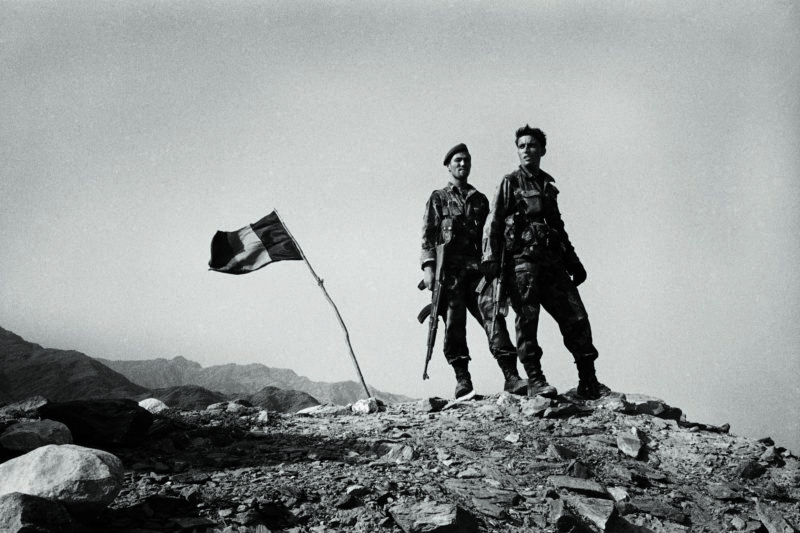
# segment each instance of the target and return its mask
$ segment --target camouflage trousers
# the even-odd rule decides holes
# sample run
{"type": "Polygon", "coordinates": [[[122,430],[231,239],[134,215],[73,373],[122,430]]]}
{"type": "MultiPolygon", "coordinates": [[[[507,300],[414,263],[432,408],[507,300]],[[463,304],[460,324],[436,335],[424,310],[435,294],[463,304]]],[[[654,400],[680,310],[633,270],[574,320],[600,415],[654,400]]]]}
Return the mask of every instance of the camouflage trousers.
{"type": "Polygon", "coordinates": [[[495,358],[504,357],[516,357],[516,350],[511,341],[504,316],[498,316],[494,329],[494,336],[492,332],[493,296],[491,290],[485,290],[480,294],[475,293],[482,276],[477,270],[468,269],[450,270],[443,277],[443,317],[445,324],[443,350],[446,360],[450,364],[459,359],[470,359],[466,336],[467,311],[475,318],[484,330],[488,341],[490,351],[495,358]]]}
{"type": "Polygon", "coordinates": [[[520,361],[527,370],[529,366],[538,367],[543,351],[538,342],[538,326],[541,307],[548,312],[558,324],[565,346],[577,361],[584,359],[596,360],[598,353],[593,343],[589,319],[577,288],[570,278],[562,262],[527,262],[517,260],[509,293],[511,303],[516,315],[517,351],[520,361]]]}

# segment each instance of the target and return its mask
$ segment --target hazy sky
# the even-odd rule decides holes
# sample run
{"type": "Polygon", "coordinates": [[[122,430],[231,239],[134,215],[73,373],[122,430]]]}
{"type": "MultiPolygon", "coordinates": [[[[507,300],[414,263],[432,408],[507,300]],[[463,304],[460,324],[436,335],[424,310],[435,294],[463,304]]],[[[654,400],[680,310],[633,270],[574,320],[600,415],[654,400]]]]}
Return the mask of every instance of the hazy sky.
{"type": "MultiPolygon", "coordinates": [[[[206,270],[213,232],[238,229],[277,208],[340,309],[366,380],[380,389],[416,397],[453,395],[454,377],[437,346],[428,381],[421,380],[427,330],[414,319],[430,293],[417,291],[421,221],[425,200],[448,179],[441,157],[454,143],[465,142],[474,156],[471,183],[490,196],[503,175],[518,165],[512,133],[527,122],[548,133],[548,152],[541,165],[557,179],[566,226],[590,277],[581,288],[600,353],[598,377],[616,391],[652,394],[684,409],[690,420],[714,424],[731,423],[733,433],[765,437],[800,452],[800,299],[800,210],[800,7],[793,1],[365,2],[42,2],[0,1],[0,325],[42,345],[118,360],[183,356],[206,365],[234,362],[286,367],[320,382],[357,378],[335,315],[303,263],[286,261],[238,278],[206,270]]],[[[551,318],[544,316],[540,326],[544,371],[561,391],[575,386],[578,374],[551,318]]],[[[478,392],[498,393],[503,381],[476,323],[470,321],[473,377],[478,392]]]]}

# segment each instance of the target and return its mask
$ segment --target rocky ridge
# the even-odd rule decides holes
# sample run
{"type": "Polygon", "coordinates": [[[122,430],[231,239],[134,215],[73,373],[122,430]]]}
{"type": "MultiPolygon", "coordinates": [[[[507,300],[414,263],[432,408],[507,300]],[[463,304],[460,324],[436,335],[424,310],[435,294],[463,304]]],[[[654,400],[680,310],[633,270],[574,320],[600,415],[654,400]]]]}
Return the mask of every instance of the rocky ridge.
{"type": "Polygon", "coordinates": [[[146,392],[146,388],[133,383],[122,375],[97,361],[77,351],[50,349],[27,341],[10,331],[0,328],[0,401],[5,403],[21,400],[34,395],[42,395],[53,401],[103,397],[110,398],[131,398],[146,392]]]}
{"type": "Polygon", "coordinates": [[[241,402],[220,403],[200,412],[167,410],[153,416],[153,423],[136,446],[108,447],[124,464],[124,480],[116,499],[97,517],[76,522],[73,531],[147,533],[166,531],[329,533],[333,532],[581,532],[793,532],[800,519],[800,461],[791,453],[767,439],[755,440],[730,434],[728,428],[689,422],[680,410],[654,398],[616,393],[594,402],[582,402],[569,393],[552,400],[499,394],[454,404],[438,398],[390,405],[317,406],[292,414],[269,413],[241,402]]]}

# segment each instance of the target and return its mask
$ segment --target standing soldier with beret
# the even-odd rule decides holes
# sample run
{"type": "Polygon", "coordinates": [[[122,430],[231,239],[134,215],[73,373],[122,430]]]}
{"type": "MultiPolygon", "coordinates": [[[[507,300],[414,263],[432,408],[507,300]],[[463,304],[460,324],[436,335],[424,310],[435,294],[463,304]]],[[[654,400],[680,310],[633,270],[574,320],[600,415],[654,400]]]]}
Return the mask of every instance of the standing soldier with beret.
{"type": "Polygon", "coordinates": [[[490,208],[487,197],[467,182],[471,167],[471,157],[465,144],[458,144],[445,154],[444,163],[450,173],[449,182],[444,188],[433,191],[426,205],[423,223],[421,265],[424,272],[423,282],[426,288],[432,289],[435,281],[436,255],[435,248],[439,244],[447,241],[442,268],[442,306],[445,326],[443,351],[447,362],[453,367],[457,381],[455,398],[465,398],[475,394],[468,368],[470,357],[466,339],[466,311],[470,312],[485,329],[489,342],[489,347],[504,375],[506,391],[525,395],[528,383],[519,376],[516,365],[516,351],[511,341],[502,315],[492,319],[493,297],[486,290],[480,297],[475,291],[482,278],[480,268],[482,230],[490,208]]]}
{"type": "Polygon", "coordinates": [[[557,201],[558,191],[551,176],[540,169],[540,161],[546,152],[546,135],[539,129],[526,125],[516,131],[516,145],[521,167],[503,178],[497,190],[484,228],[482,270],[488,278],[506,274],[511,279],[510,298],[516,316],[517,348],[520,361],[528,376],[528,395],[556,396],[557,390],[547,382],[541,367],[542,350],[537,341],[537,330],[541,306],[556,320],[562,334],[564,344],[572,355],[577,366],[579,381],[577,388],[578,396],[587,399],[597,399],[610,390],[596,378],[594,361],[599,355],[593,343],[589,320],[577,288],[586,278],[586,273],[567,235],[557,201]],[[503,250],[509,259],[507,272],[501,272],[500,261],[503,250]]]}

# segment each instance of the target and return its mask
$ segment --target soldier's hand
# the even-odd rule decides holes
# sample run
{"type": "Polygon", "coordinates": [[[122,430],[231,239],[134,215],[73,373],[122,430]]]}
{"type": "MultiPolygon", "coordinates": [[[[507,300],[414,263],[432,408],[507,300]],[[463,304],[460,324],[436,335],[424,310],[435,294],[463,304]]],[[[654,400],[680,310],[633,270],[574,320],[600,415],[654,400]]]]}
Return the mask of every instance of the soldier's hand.
{"type": "Polygon", "coordinates": [[[498,261],[483,261],[480,266],[480,270],[483,273],[488,282],[492,280],[500,275],[500,265],[498,261]]]}
{"type": "Polygon", "coordinates": [[[568,268],[568,273],[571,275],[573,283],[578,286],[584,282],[587,278],[587,273],[585,269],[582,264],[579,262],[572,265],[568,268]]]}
{"type": "Polygon", "coordinates": [[[429,265],[426,265],[423,270],[423,282],[425,286],[428,290],[432,290],[435,280],[435,275],[433,267],[429,265]]]}

